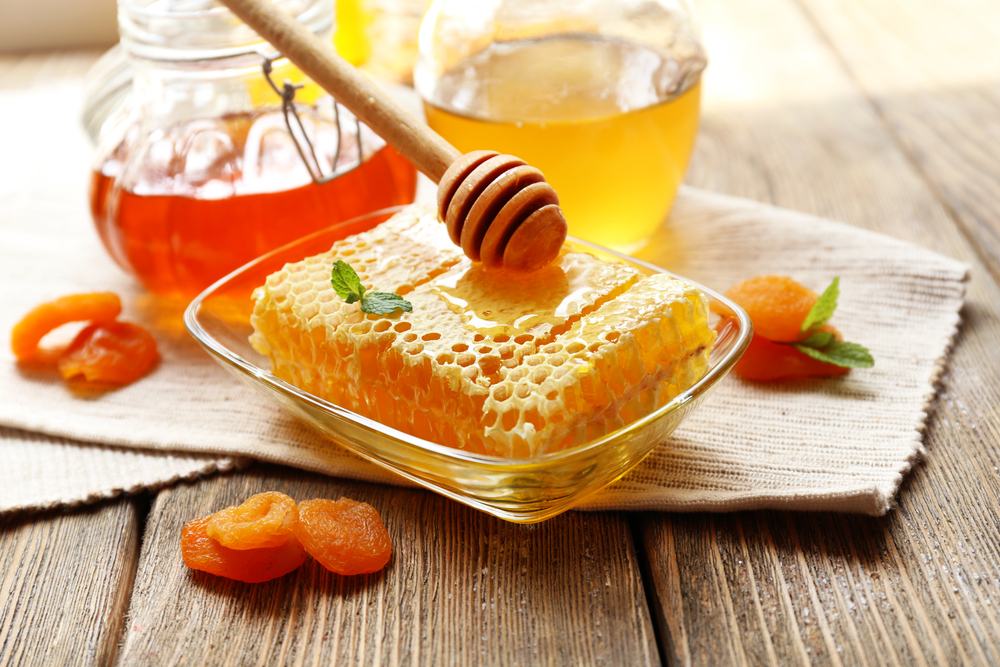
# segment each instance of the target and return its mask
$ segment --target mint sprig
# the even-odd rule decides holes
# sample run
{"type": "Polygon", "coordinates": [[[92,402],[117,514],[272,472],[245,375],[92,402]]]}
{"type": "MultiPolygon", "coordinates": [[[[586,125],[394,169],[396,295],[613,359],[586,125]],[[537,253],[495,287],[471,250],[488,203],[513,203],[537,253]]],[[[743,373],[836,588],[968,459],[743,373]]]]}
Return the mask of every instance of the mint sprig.
{"type": "Polygon", "coordinates": [[[800,352],[820,361],[843,367],[854,368],[868,368],[874,366],[874,360],[868,349],[859,344],[836,340],[834,334],[819,330],[828,323],[837,308],[839,295],[839,277],[836,277],[819,298],[808,313],[801,326],[801,334],[808,334],[803,340],[784,343],[793,346],[800,352]]]}
{"type": "Polygon", "coordinates": [[[868,350],[860,344],[834,340],[828,345],[821,347],[808,346],[802,343],[796,344],[795,348],[801,352],[817,360],[848,368],[868,368],[874,366],[874,359],[868,350]]]}
{"type": "Polygon", "coordinates": [[[393,293],[369,291],[363,286],[357,273],[350,265],[342,260],[338,260],[332,265],[331,284],[338,295],[349,304],[360,301],[360,308],[362,312],[381,315],[388,315],[397,310],[412,311],[412,304],[401,296],[393,293]]]}
{"type": "Polygon", "coordinates": [[[378,292],[369,292],[362,298],[361,310],[367,313],[372,313],[382,315],[386,315],[391,313],[398,309],[405,311],[412,311],[412,304],[401,296],[394,293],[378,292]]]}
{"type": "Polygon", "coordinates": [[[837,307],[839,295],[839,277],[835,277],[832,282],[815,303],[804,320],[801,327],[801,334],[818,329],[827,324],[837,307]]]}
{"type": "Polygon", "coordinates": [[[331,283],[337,294],[349,304],[362,300],[366,291],[354,269],[348,264],[342,260],[338,260],[333,264],[331,278],[331,283]]]}
{"type": "Polygon", "coordinates": [[[817,332],[812,334],[804,340],[798,342],[798,345],[813,348],[823,348],[834,342],[835,338],[833,333],[829,332],[817,332]]]}

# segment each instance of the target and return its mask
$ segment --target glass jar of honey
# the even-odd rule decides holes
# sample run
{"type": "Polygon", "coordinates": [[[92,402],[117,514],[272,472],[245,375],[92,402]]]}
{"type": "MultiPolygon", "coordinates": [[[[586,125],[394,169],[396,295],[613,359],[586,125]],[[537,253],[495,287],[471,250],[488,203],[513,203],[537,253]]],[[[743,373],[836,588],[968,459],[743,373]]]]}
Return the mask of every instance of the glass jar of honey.
{"type": "Polygon", "coordinates": [[[557,192],[572,235],[626,251],[635,249],[663,223],[687,168],[698,127],[700,103],[700,76],[706,61],[689,4],[684,0],[490,0],[474,3],[463,0],[434,0],[421,27],[415,80],[430,126],[464,152],[485,148],[515,155],[541,170],[557,192]]]}
{"type": "MultiPolygon", "coordinates": [[[[316,230],[378,209],[414,201],[416,170],[380,138],[363,125],[223,7],[208,0],[119,0],[119,23],[122,40],[117,63],[101,62],[90,87],[91,98],[85,101],[88,128],[97,135],[91,187],[91,210],[99,235],[112,257],[151,291],[168,297],[190,298],[220,278],[258,256],[316,230]],[[281,93],[293,87],[294,99],[283,108],[281,93]],[[261,64],[270,57],[270,83],[261,64]]],[[[329,0],[276,0],[323,40],[332,39],[333,7],[329,0]]]]}

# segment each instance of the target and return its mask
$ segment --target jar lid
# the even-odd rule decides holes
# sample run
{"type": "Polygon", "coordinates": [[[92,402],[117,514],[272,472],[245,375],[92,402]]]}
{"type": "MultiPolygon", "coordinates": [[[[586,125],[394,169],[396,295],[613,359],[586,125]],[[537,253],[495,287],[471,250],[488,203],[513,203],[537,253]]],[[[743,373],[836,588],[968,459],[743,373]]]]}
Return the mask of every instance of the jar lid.
{"type": "MultiPolygon", "coordinates": [[[[118,20],[122,46],[132,56],[151,60],[178,61],[213,60],[252,53],[263,54],[273,53],[274,49],[227,8],[212,0],[118,0],[118,20]]],[[[331,37],[333,28],[333,3],[329,0],[273,0],[275,4],[286,10],[313,33],[323,37],[331,37]]]]}

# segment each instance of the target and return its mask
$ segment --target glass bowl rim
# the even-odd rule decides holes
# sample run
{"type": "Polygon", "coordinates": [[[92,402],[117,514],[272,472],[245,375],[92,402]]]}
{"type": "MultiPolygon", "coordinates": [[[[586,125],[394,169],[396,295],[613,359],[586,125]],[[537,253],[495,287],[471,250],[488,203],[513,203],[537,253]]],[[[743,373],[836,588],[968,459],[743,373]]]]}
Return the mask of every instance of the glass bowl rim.
{"type": "Polygon", "coordinates": [[[198,312],[204,302],[233,279],[274,257],[319,236],[329,233],[337,227],[355,224],[365,219],[393,215],[408,206],[393,206],[374,211],[331,225],[264,254],[223,277],[207,288],[191,301],[184,312],[184,324],[189,333],[207,351],[230,366],[297,400],[306,402],[321,410],[408,444],[457,461],[483,466],[524,468],[552,464],[584,455],[592,450],[641,430],[647,425],[675,411],[714,387],[717,382],[727,375],[748,346],[753,334],[752,322],[746,312],[733,301],[709,288],[648,262],[575,237],[567,237],[568,242],[635,265],[680,279],[700,289],[710,298],[718,301],[731,311],[739,326],[737,337],[721,359],[709,368],[708,372],[692,386],[649,414],[601,437],[577,446],[531,457],[511,458],[474,453],[438,444],[393,428],[320,398],[285,381],[237,354],[205,330],[198,321],[198,312]]]}

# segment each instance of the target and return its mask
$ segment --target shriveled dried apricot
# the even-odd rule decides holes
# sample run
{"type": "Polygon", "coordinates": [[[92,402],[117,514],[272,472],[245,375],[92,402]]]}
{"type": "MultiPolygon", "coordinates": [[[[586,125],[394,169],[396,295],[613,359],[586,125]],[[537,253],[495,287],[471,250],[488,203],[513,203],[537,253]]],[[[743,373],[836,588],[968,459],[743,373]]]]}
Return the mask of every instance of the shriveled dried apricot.
{"type": "Polygon", "coordinates": [[[58,358],[58,369],[64,379],[82,377],[90,382],[114,384],[127,384],[136,380],[150,371],[159,358],[156,342],[149,332],[137,325],[119,321],[93,323],[82,330],[58,358]]]}
{"type": "Polygon", "coordinates": [[[391,556],[391,546],[388,533],[377,511],[366,503],[341,498],[340,500],[318,499],[299,503],[299,521],[295,529],[295,535],[309,554],[330,571],[344,575],[368,573],[380,570],[387,564],[391,556]]]}
{"type": "MultiPolygon", "coordinates": [[[[789,345],[772,342],[755,333],[747,350],[734,367],[734,371],[743,378],[753,380],[772,380],[797,377],[839,376],[848,372],[852,369],[820,361],[808,356],[789,345]]],[[[836,332],[829,327],[824,327],[824,330],[836,332]]]]}
{"type": "Polygon", "coordinates": [[[293,537],[293,529],[298,520],[299,515],[297,505],[293,499],[281,492],[267,492],[254,495],[238,506],[224,509],[211,516],[207,525],[207,534],[227,548],[241,550],[278,547],[293,537]]]}
{"type": "Polygon", "coordinates": [[[307,558],[306,552],[293,536],[279,547],[242,550],[229,549],[210,537],[206,531],[210,516],[187,522],[182,531],[181,545],[184,562],[190,568],[248,583],[257,583],[272,580],[293,571],[302,565],[307,558]]]}
{"type": "Polygon", "coordinates": [[[852,368],[871,367],[874,362],[869,351],[860,344],[843,342],[838,331],[826,323],[836,310],[839,293],[839,278],[835,278],[821,296],[790,278],[781,276],[762,276],[739,283],[727,292],[727,296],[745,309],[753,322],[754,335],[750,345],[733,370],[739,375],[751,380],[771,380],[783,378],[844,375],[852,368]]]}
{"type": "Polygon", "coordinates": [[[63,350],[53,351],[39,349],[39,343],[47,334],[59,327],[72,322],[111,322],[121,313],[121,303],[119,297],[112,293],[86,293],[66,296],[37,306],[28,313],[14,326],[11,336],[11,349],[20,362],[37,361],[54,361],[63,350]]]}
{"type": "Polygon", "coordinates": [[[774,342],[787,342],[800,340],[802,336],[801,325],[818,298],[816,293],[788,277],[768,275],[749,279],[734,286],[725,295],[745,309],[753,323],[755,334],[774,342]]]}

